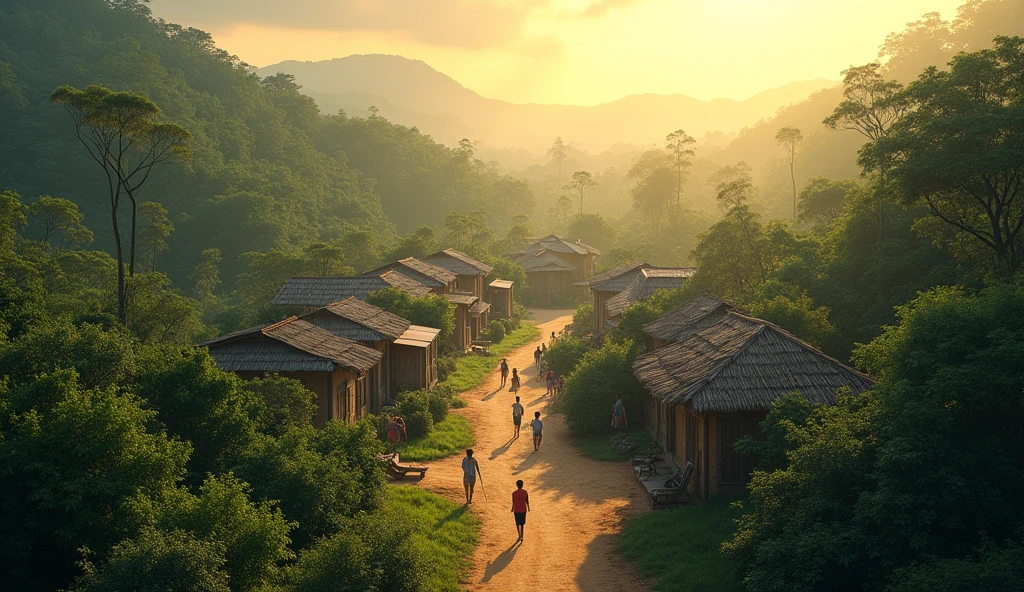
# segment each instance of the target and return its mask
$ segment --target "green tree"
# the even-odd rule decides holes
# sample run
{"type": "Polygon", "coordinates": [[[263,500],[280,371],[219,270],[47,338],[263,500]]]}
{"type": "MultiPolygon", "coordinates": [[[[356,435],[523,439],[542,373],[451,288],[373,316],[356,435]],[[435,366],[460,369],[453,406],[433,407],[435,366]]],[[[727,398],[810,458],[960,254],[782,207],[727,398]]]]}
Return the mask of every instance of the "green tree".
{"type": "Polygon", "coordinates": [[[453,337],[455,328],[454,315],[454,305],[442,296],[434,294],[417,297],[397,288],[388,288],[369,294],[367,302],[404,318],[415,324],[440,329],[439,339],[444,342],[449,342],[453,337]]]}
{"type": "Polygon", "coordinates": [[[567,230],[568,236],[593,246],[602,251],[614,245],[616,233],[615,229],[601,214],[584,214],[575,217],[567,230]]]}
{"type": "Polygon", "coordinates": [[[354,275],[354,269],[344,265],[344,253],[341,247],[320,242],[316,242],[304,247],[303,252],[307,273],[321,277],[354,275]]]}
{"type": "MultiPolygon", "coordinates": [[[[544,355],[545,363],[558,376],[567,376],[575,369],[584,356],[590,349],[589,341],[573,336],[567,336],[559,339],[549,346],[544,355]]],[[[594,322],[591,321],[591,328],[594,322]]]]}
{"type": "Polygon", "coordinates": [[[633,374],[632,365],[636,355],[632,342],[615,343],[607,340],[601,348],[587,353],[566,380],[562,407],[568,427],[573,434],[582,435],[609,431],[611,413],[617,395],[621,395],[626,409],[636,424],[642,422],[644,403],[644,390],[633,374]]]}
{"type": "Polygon", "coordinates": [[[82,224],[83,217],[75,203],[65,198],[57,198],[49,196],[41,196],[29,206],[29,211],[32,216],[42,227],[42,235],[39,240],[48,244],[51,240],[51,236],[58,232],[63,234],[63,245],[86,245],[92,242],[94,234],[82,224]]]}
{"type": "Polygon", "coordinates": [[[683,171],[691,165],[691,160],[694,156],[695,152],[691,147],[696,143],[695,139],[690,136],[680,129],[671,133],[666,136],[666,149],[670,151],[675,169],[676,175],[676,203],[675,205],[677,209],[681,207],[681,196],[683,177],[683,171]]]}
{"type": "Polygon", "coordinates": [[[564,234],[567,230],[572,211],[572,201],[567,195],[561,195],[553,206],[549,209],[549,213],[553,219],[557,221],[557,225],[558,231],[564,234]]]}
{"type": "Polygon", "coordinates": [[[797,146],[803,139],[802,132],[797,128],[791,126],[787,126],[779,129],[775,137],[777,143],[785,147],[789,155],[789,165],[790,169],[793,195],[793,217],[794,223],[797,219],[797,192],[795,176],[795,155],[797,146]]]}
{"type": "Polygon", "coordinates": [[[636,183],[631,191],[634,208],[640,210],[660,230],[666,214],[671,204],[671,197],[678,188],[680,178],[674,173],[670,167],[672,161],[669,155],[659,150],[644,152],[628,173],[627,178],[634,179],[636,183]]]}
{"type": "Polygon", "coordinates": [[[0,195],[0,253],[7,254],[13,252],[18,235],[18,230],[26,226],[29,208],[23,205],[18,194],[11,191],[2,191],[0,195]]]}
{"type": "Polygon", "coordinates": [[[220,284],[220,278],[219,263],[221,259],[220,249],[203,249],[200,262],[195,268],[190,278],[194,285],[193,293],[199,302],[205,304],[213,300],[217,289],[220,284]]]}
{"type": "Polygon", "coordinates": [[[582,217],[583,214],[583,208],[586,189],[597,185],[590,172],[584,171],[578,171],[573,173],[571,183],[564,188],[573,192],[579,195],[579,200],[580,208],[579,212],[582,217]]]}
{"type": "Polygon", "coordinates": [[[261,403],[257,419],[257,428],[260,432],[274,436],[279,436],[292,426],[306,427],[311,425],[317,409],[315,394],[308,389],[298,380],[273,375],[246,381],[242,388],[256,397],[261,403]]]}
{"type": "Polygon", "coordinates": [[[141,226],[139,233],[141,252],[140,262],[142,268],[146,271],[152,272],[156,270],[157,253],[168,248],[166,240],[174,230],[174,225],[167,216],[168,212],[161,204],[153,202],[143,202],[138,208],[138,216],[141,226]]]}
{"type": "Polygon", "coordinates": [[[844,203],[850,194],[858,185],[857,181],[850,179],[835,180],[822,178],[813,178],[808,180],[801,189],[798,197],[799,221],[810,223],[816,230],[824,230],[830,227],[837,218],[842,214],[844,203]]]}
{"type": "Polygon", "coordinates": [[[1018,71],[1024,60],[1024,38],[997,38],[994,48],[956,56],[946,72],[931,67],[897,96],[908,105],[908,112],[881,137],[863,149],[860,161],[869,169],[886,173],[898,189],[898,198],[906,205],[926,203],[932,216],[943,222],[948,232],[935,234],[935,239],[954,244],[972,244],[976,247],[954,251],[1005,277],[1019,270],[1024,254],[1019,247],[1020,232],[1024,225],[1024,206],[1018,198],[1022,190],[1020,179],[1024,171],[1024,135],[1019,124],[1024,108],[1016,99],[1024,89],[1018,71]]]}
{"type": "Polygon", "coordinates": [[[75,136],[106,175],[115,252],[118,263],[118,316],[122,323],[127,323],[127,294],[124,277],[124,257],[118,217],[123,192],[131,201],[131,221],[128,272],[133,276],[135,271],[136,241],[137,191],[145,184],[155,166],[174,158],[190,161],[192,154],[190,147],[191,134],[179,125],[158,122],[160,111],[156,104],[143,96],[132,92],[115,92],[98,85],[90,85],[85,91],[64,85],[55,90],[50,97],[51,102],[62,106],[72,116],[75,136]]]}

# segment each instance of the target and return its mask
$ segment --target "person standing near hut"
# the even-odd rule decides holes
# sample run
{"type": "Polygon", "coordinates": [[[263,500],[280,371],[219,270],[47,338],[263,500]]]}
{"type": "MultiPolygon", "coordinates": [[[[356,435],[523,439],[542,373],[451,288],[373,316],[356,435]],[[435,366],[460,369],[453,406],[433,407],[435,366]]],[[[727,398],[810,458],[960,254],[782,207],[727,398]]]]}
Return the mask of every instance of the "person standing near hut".
{"type": "Polygon", "coordinates": [[[516,485],[517,489],[512,493],[512,506],[511,510],[514,515],[518,536],[517,542],[523,542],[524,529],[526,521],[526,514],[530,511],[529,498],[527,491],[523,489],[524,485],[524,480],[517,480],[516,485]]]}
{"type": "Polygon", "coordinates": [[[533,442],[535,447],[535,451],[539,451],[539,447],[542,439],[543,425],[542,421],[540,419],[540,413],[538,410],[535,414],[535,418],[532,420],[530,425],[533,433],[533,442]]]}
{"type": "Polygon", "coordinates": [[[520,431],[521,423],[525,410],[520,401],[520,397],[516,395],[515,402],[512,406],[512,415],[514,427],[514,434],[513,438],[516,439],[520,436],[520,431]]]}
{"type": "Polygon", "coordinates": [[[504,388],[507,382],[509,371],[509,366],[506,358],[502,358],[499,368],[501,378],[500,387],[498,388],[504,388]]]}
{"type": "Polygon", "coordinates": [[[516,368],[512,369],[511,385],[510,392],[516,393],[520,390],[521,386],[521,382],[516,368]]]}
{"type": "Polygon", "coordinates": [[[474,451],[471,449],[466,449],[466,455],[462,462],[462,469],[464,473],[464,477],[463,481],[466,499],[466,504],[472,503],[477,473],[481,473],[478,461],[473,457],[474,451]]]}
{"type": "Polygon", "coordinates": [[[621,397],[621,395],[616,395],[616,401],[613,408],[612,425],[615,429],[625,430],[627,424],[626,414],[621,397]]]}

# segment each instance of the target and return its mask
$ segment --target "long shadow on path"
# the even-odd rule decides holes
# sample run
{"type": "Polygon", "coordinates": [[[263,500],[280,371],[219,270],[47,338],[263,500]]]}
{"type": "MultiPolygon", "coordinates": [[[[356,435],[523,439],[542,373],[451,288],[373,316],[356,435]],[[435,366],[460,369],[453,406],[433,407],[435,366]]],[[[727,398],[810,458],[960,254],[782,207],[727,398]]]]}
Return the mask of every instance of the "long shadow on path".
{"type": "Polygon", "coordinates": [[[485,570],[484,576],[481,582],[486,583],[495,575],[499,573],[509,565],[515,556],[520,544],[517,541],[499,555],[492,561],[488,561],[485,570]]]}
{"type": "Polygon", "coordinates": [[[507,452],[511,444],[517,439],[513,437],[509,439],[506,443],[499,447],[494,449],[491,453],[489,460],[493,460],[499,456],[507,452]]]}

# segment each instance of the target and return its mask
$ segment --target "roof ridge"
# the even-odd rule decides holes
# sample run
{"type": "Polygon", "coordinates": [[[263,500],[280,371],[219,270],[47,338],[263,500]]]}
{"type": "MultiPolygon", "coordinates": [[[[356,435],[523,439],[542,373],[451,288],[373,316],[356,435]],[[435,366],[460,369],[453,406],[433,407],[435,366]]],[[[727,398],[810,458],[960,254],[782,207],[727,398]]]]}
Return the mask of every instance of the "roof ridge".
{"type": "Polygon", "coordinates": [[[277,322],[265,326],[259,331],[263,334],[269,336],[268,332],[270,332],[296,320],[299,320],[298,317],[293,315],[287,318],[277,322]]]}
{"type": "MultiPolygon", "coordinates": [[[[713,371],[703,380],[699,384],[696,388],[692,389],[691,393],[685,400],[691,401],[726,368],[730,366],[736,359],[764,329],[764,325],[758,323],[758,325],[747,339],[730,355],[726,356],[726,361],[713,371]]],[[[711,343],[702,333],[710,328],[694,333],[690,338],[697,337],[711,343]]]]}

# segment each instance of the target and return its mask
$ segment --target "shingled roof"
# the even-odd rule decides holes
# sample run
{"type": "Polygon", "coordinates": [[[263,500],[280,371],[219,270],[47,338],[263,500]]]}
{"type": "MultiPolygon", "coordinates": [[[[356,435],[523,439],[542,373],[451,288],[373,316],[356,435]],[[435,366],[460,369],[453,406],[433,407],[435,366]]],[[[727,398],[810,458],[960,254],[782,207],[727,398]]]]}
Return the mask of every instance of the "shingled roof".
{"type": "Polygon", "coordinates": [[[481,276],[486,275],[495,269],[487,264],[472,258],[465,254],[454,249],[445,249],[422,258],[422,261],[447,270],[458,275],[463,275],[470,276],[477,275],[481,276]]]}
{"type": "Polygon", "coordinates": [[[647,267],[651,266],[644,261],[634,261],[634,262],[623,264],[611,269],[593,276],[587,280],[592,291],[599,291],[620,292],[628,287],[639,274],[641,269],[647,267]]]}
{"type": "Polygon", "coordinates": [[[765,321],[730,312],[727,318],[679,342],[636,358],[633,366],[634,374],[654,397],[674,405],[691,404],[694,411],[722,413],[769,410],[773,401],[789,393],[798,392],[811,403],[835,403],[837,391],[847,386],[855,395],[868,390],[874,385],[868,377],[846,366],[778,327],[765,321]]]}
{"type": "Polygon", "coordinates": [[[456,292],[452,293],[447,293],[443,295],[448,301],[454,304],[470,306],[476,303],[479,299],[479,297],[467,292],[456,292]]]}
{"type": "Polygon", "coordinates": [[[576,269],[573,265],[562,258],[556,253],[548,251],[542,251],[532,256],[523,258],[517,261],[523,267],[526,272],[551,271],[571,272],[576,269]]]}
{"type": "Polygon", "coordinates": [[[642,268],[629,287],[608,299],[605,305],[605,310],[610,318],[621,314],[629,307],[637,303],[648,299],[659,289],[673,290],[679,287],[694,274],[695,268],[642,268]]]}
{"type": "Polygon", "coordinates": [[[401,336],[410,326],[410,322],[406,319],[350,296],[345,300],[333,303],[302,316],[300,318],[336,335],[359,341],[393,341],[401,336]]]}
{"type": "Polygon", "coordinates": [[[679,341],[724,319],[730,311],[737,310],[732,304],[710,295],[700,295],[685,302],[670,310],[654,321],[644,326],[644,332],[654,338],[671,342],[679,341]]]}
{"type": "Polygon", "coordinates": [[[433,288],[443,287],[456,280],[456,274],[446,269],[414,258],[408,257],[381,267],[364,275],[378,274],[391,270],[401,273],[426,286],[433,288]]]}
{"type": "Polygon", "coordinates": [[[599,255],[600,251],[593,247],[578,241],[574,242],[555,235],[551,234],[532,243],[526,247],[518,251],[508,254],[509,257],[524,256],[531,257],[545,250],[563,253],[572,253],[581,255],[590,254],[599,255]]]}
{"type": "Polygon", "coordinates": [[[212,357],[222,370],[237,372],[265,372],[332,371],[336,365],[355,372],[365,372],[378,363],[382,356],[381,352],[336,335],[295,317],[291,317],[280,322],[233,333],[199,344],[208,348],[212,357]]]}
{"type": "Polygon", "coordinates": [[[365,301],[370,293],[391,287],[403,290],[415,296],[421,296],[431,293],[430,288],[396,271],[389,270],[377,275],[368,274],[359,276],[329,277],[293,277],[288,280],[273,300],[273,305],[287,305],[320,307],[352,297],[365,301]]]}

